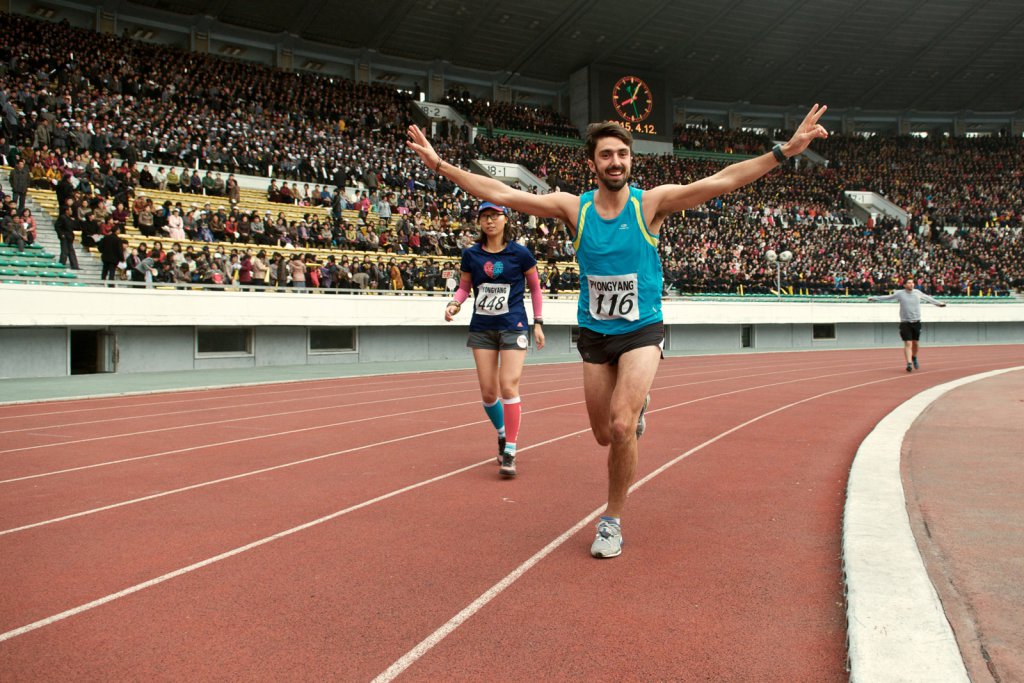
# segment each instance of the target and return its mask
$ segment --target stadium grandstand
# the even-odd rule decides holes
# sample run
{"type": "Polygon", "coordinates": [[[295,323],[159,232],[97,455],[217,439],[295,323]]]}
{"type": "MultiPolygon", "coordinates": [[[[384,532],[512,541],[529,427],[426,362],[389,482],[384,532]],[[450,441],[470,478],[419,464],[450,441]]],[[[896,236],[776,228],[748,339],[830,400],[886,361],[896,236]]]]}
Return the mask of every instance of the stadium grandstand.
{"type": "MultiPolygon", "coordinates": [[[[68,9],[57,19],[12,12],[2,14],[4,215],[0,276],[11,284],[268,291],[300,287],[308,291],[434,294],[454,289],[461,250],[475,241],[474,199],[418,163],[404,145],[409,124],[428,125],[438,150],[455,164],[493,174],[496,167],[514,170],[505,180],[536,192],[585,192],[593,183],[582,149],[578,112],[587,103],[570,103],[565,82],[523,79],[523,87],[480,87],[478,71],[439,80],[431,71],[375,65],[297,61],[294,53],[267,61],[256,48],[230,50],[167,31],[144,31],[149,11],[139,5],[137,16],[120,18],[119,32],[68,9]]],[[[933,295],[1016,299],[1024,280],[1021,227],[1024,210],[1020,120],[1007,117],[889,117],[889,127],[840,107],[832,139],[760,182],[666,220],[659,246],[667,301],[700,297],[858,297],[889,292],[910,271],[922,290],[933,295]],[[769,252],[794,255],[785,267],[766,258],[769,252]]],[[[764,153],[795,124],[790,108],[739,111],[678,100],[661,142],[646,142],[638,129],[634,180],[639,186],[691,182],[738,160],[764,153]]],[[[537,256],[542,287],[553,297],[572,297],[580,284],[573,245],[564,224],[515,214],[516,239],[537,256]]],[[[535,72],[551,76],[549,66],[534,65],[535,72]]]]}
{"type": "Polygon", "coordinates": [[[1024,359],[1024,12],[1019,0],[863,0],[857,3],[668,1],[299,0],[0,0],[0,435],[0,585],[0,680],[505,680],[1024,681],[1020,581],[1020,495],[1020,377],[1024,359]],[[609,184],[587,152],[589,124],[614,121],[630,185],[646,193],[616,187],[626,218],[606,218],[594,204],[532,216],[609,184]],[[698,182],[736,164],[768,171],[754,182],[658,220],[698,182]],[[598,523],[592,557],[615,558],[623,547],[614,483],[636,512],[627,558],[583,566],[562,547],[598,523]],[[512,300],[509,287],[525,288],[522,323],[487,327],[492,350],[462,308],[512,300]],[[642,250],[633,273],[586,277],[587,256],[631,240],[642,250]],[[500,241],[506,220],[516,278],[474,254],[500,241]],[[655,323],[623,333],[615,305],[658,299],[645,312],[655,323]],[[627,291],[603,318],[595,283],[627,291]],[[500,489],[479,473],[495,466],[491,427],[497,430],[500,489]],[[604,220],[603,243],[580,232],[604,220]],[[471,295],[476,269],[490,277],[471,295]],[[891,558],[912,545],[909,566],[891,558]]]}

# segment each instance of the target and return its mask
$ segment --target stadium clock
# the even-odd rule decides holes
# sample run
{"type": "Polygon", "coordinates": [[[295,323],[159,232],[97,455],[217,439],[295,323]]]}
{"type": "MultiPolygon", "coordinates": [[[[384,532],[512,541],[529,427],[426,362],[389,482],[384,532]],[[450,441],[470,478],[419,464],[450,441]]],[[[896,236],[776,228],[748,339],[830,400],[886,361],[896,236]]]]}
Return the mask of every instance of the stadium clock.
{"type": "Polygon", "coordinates": [[[649,117],[653,109],[653,98],[650,86],[643,80],[635,76],[629,75],[618,80],[613,88],[612,95],[612,102],[614,109],[621,118],[634,124],[639,124],[649,117]]]}
{"type": "Polygon", "coordinates": [[[591,112],[592,120],[612,121],[618,123],[631,132],[635,138],[671,143],[673,109],[670,98],[666,98],[667,84],[663,76],[610,67],[596,67],[592,73],[591,90],[591,112]]]}

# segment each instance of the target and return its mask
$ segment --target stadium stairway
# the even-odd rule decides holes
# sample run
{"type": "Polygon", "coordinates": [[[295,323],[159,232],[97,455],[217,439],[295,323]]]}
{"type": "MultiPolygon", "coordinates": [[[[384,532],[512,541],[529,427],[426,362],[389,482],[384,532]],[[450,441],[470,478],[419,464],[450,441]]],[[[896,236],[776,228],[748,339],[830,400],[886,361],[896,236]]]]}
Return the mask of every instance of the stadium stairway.
{"type": "MultiPolygon", "coordinates": [[[[26,207],[30,209],[36,221],[37,236],[35,245],[41,248],[36,251],[52,255],[52,263],[31,263],[29,266],[39,271],[51,271],[51,276],[46,276],[49,280],[57,270],[61,270],[58,265],[58,256],[60,252],[60,244],[53,226],[55,218],[38,202],[34,200],[30,191],[26,198],[26,207]]],[[[80,267],[79,271],[68,271],[68,274],[55,279],[65,283],[71,272],[75,275],[73,282],[80,283],[97,284],[101,282],[102,264],[94,249],[89,255],[76,243],[76,250],[80,267]]],[[[0,174],[0,183],[5,193],[10,194],[11,190],[8,180],[8,171],[5,167],[0,174]]],[[[9,260],[18,258],[13,255],[4,254],[9,260]]],[[[27,264],[39,258],[30,256],[27,264]]]]}
{"type": "MultiPolygon", "coordinates": [[[[30,209],[37,222],[37,243],[47,252],[53,254],[56,260],[60,253],[60,243],[54,228],[56,217],[52,215],[40,204],[32,198],[32,194],[28,193],[25,206],[30,209]]],[[[87,253],[78,240],[80,235],[76,235],[75,249],[80,269],[76,273],[78,282],[85,284],[97,284],[101,283],[102,265],[97,249],[93,248],[87,253]]]]}

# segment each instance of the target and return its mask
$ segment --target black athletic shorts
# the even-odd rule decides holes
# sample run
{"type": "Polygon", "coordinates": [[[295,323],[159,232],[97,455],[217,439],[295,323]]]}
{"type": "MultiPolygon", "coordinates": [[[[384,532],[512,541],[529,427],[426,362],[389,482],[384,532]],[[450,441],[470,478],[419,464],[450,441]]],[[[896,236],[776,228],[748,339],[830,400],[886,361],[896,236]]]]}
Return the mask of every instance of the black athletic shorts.
{"type": "Polygon", "coordinates": [[[632,350],[648,346],[656,346],[663,348],[665,332],[663,322],[659,321],[629,333],[614,335],[607,335],[595,332],[586,328],[580,328],[579,338],[577,342],[577,348],[584,362],[599,364],[616,365],[621,355],[632,350]]]}
{"type": "Polygon", "coordinates": [[[527,350],[530,343],[528,331],[502,330],[488,330],[486,331],[470,331],[466,346],[470,348],[494,350],[527,350]]]}
{"type": "Polygon", "coordinates": [[[903,341],[919,341],[921,332],[921,322],[919,321],[914,322],[902,321],[900,324],[900,336],[903,341]]]}

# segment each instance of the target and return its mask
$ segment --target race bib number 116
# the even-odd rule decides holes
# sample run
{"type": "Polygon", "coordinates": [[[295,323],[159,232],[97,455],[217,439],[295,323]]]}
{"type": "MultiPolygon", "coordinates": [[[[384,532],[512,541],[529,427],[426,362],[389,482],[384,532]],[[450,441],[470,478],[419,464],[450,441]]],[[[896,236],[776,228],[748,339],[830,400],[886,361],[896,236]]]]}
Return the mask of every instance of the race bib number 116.
{"type": "Polygon", "coordinates": [[[598,320],[610,320],[621,319],[629,321],[639,320],[638,292],[638,283],[637,274],[607,276],[588,275],[589,305],[589,311],[592,317],[598,320]]]}

